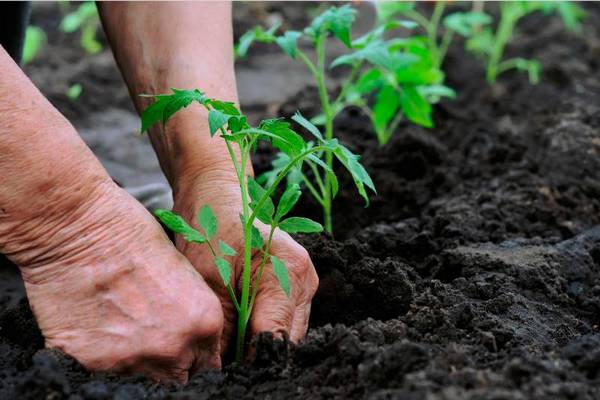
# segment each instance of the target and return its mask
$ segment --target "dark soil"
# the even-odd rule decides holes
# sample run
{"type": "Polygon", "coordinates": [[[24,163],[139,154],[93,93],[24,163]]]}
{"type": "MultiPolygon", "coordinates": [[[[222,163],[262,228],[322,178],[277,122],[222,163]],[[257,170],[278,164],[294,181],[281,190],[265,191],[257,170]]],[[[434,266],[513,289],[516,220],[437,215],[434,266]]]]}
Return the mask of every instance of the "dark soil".
{"type": "MultiPolygon", "coordinates": [[[[322,281],[313,305],[311,328],[305,341],[294,347],[265,335],[256,342],[257,358],[251,366],[232,366],[196,375],[186,387],[160,386],[141,378],[123,378],[87,372],[73,360],[43,347],[43,341],[15,279],[14,269],[0,268],[0,398],[38,399],[237,398],[348,398],[448,400],[461,399],[600,399],[600,79],[600,11],[591,7],[582,38],[565,33],[557,21],[539,16],[529,17],[508,52],[538,58],[544,66],[541,85],[531,87],[520,73],[505,74],[493,88],[484,83],[482,66],[454,45],[447,61],[448,83],[458,91],[459,99],[436,106],[436,129],[427,130],[404,124],[386,147],[379,147],[365,118],[355,110],[346,110],[335,123],[338,137],[360,154],[379,191],[369,208],[362,208],[347,177],[343,179],[334,211],[336,239],[325,235],[299,238],[308,249],[322,281]]],[[[307,115],[315,112],[316,95],[310,88],[282,107],[282,114],[290,114],[299,108],[307,115]]],[[[319,217],[318,210],[305,198],[301,212],[319,217]]],[[[257,169],[265,169],[266,155],[257,158],[257,169]]]]}

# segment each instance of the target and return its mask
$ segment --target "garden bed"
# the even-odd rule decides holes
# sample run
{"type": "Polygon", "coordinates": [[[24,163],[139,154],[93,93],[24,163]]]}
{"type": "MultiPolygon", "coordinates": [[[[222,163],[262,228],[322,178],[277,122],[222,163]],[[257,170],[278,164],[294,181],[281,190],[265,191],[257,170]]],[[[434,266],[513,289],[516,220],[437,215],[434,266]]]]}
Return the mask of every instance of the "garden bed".
{"type": "MultiPolygon", "coordinates": [[[[544,67],[540,85],[532,86],[521,73],[506,73],[493,88],[485,83],[483,67],[455,44],[446,59],[447,83],[458,92],[458,98],[435,106],[435,128],[430,130],[403,123],[386,147],[379,146],[367,119],[356,109],[346,109],[335,122],[336,135],[355,152],[363,155],[362,161],[379,191],[368,208],[363,208],[348,177],[341,173],[340,192],[334,206],[334,236],[299,237],[310,253],[322,281],[312,308],[311,328],[305,341],[294,347],[265,335],[257,341],[257,359],[249,366],[231,366],[199,374],[184,387],[159,385],[145,379],[88,373],[74,361],[54,351],[43,349],[43,340],[29,310],[14,267],[0,267],[0,398],[38,399],[85,398],[259,398],[490,399],[600,399],[600,27],[600,11],[590,7],[582,38],[566,34],[558,22],[538,16],[528,17],[508,51],[538,58],[544,67]]],[[[317,91],[309,87],[280,106],[281,114],[288,116],[299,109],[307,116],[317,113],[317,91]]],[[[319,219],[319,209],[307,199],[296,212],[319,219]]],[[[269,153],[260,153],[254,162],[258,171],[268,168],[269,153]]]]}

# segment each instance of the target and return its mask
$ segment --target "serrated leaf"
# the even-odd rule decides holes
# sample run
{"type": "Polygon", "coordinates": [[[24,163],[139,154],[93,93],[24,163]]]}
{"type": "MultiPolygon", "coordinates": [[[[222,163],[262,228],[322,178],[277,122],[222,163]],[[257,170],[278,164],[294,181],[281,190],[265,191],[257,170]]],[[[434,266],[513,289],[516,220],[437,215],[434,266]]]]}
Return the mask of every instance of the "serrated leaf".
{"type": "Polygon", "coordinates": [[[278,281],[280,286],[286,295],[286,296],[290,297],[291,293],[291,286],[288,271],[286,266],[284,262],[275,256],[271,255],[270,257],[271,261],[271,266],[272,264],[274,274],[278,281]]]}
{"type": "Polygon", "coordinates": [[[331,186],[331,197],[334,198],[337,196],[339,189],[339,183],[337,177],[334,172],[330,171],[326,172],[329,177],[329,181],[331,186]]]}
{"type": "Polygon", "coordinates": [[[282,49],[282,50],[292,58],[296,59],[297,43],[297,39],[301,36],[301,32],[293,31],[286,31],[283,36],[276,37],[276,42],[282,49]]]}
{"type": "Polygon", "coordinates": [[[447,86],[443,85],[429,85],[427,86],[423,86],[418,89],[421,94],[426,97],[434,96],[437,97],[443,97],[452,98],[452,99],[456,97],[456,92],[451,88],[447,86]]]}
{"type": "Polygon", "coordinates": [[[345,5],[341,7],[332,7],[316,17],[306,31],[308,35],[316,38],[324,32],[329,32],[343,43],[349,48],[352,46],[350,34],[351,28],[355,18],[356,11],[348,5],[345,5]]]}
{"type": "Polygon", "coordinates": [[[217,268],[225,286],[228,286],[231,282],[232,270],[231,265],[228,261],[221,257],[215,257],[214,261],[217,268]]]}
{"type": "Polygon", "coordinates": [[[432,107],[416,88],[408,86],[403,88],[400,97],[400,103],[402,110],[408,119],[417,124],[429,128],[433,127],[433,121],[431,116],[432,112],[432,107]]]}
{"type": "Polygon", "coordinates": [[[390,121],[396,114],[400,105],[400,96],[393,86],[389,85],[385,85],[377,94],[375,103],[373,107],[374,121],[377,129],[384,129],[390,121]]]}
{"type": "Polygon", "coordinates": [[[230,117],[230,116],[225,114],[218,110],[210,110],[208,117],[209,124],[209,128],[211,137],[222,127],[226,124],[230,117]]]}
{"type": "Polygon", "coordinates": [[[222,240],[219,240],[219,248],[221,253],[226,256],[233,256],[237,255],[237,252],[230,246],[222,240]]]}
{"type": "Polygon", "coordinates": [[[293,157],[297,156],[303,151],[306,145],[304,139],[290,128],[290,124],[280,119],[270,119],[266,120],[263,120],[259,126],[259,128],[274,135],[271,139],[272,144],[281,151],[293,157]]]}
{"type": "Polygon", "coordinates": [[[234,103],[215,99],[206,99],[206,103],[211,106],[216,110],[220,111],[227,115],[233,116],[237,116],[242,115],[240,111],[234,103]]]}
{"type": "Polygon", "coordinates": [[[314,233],[321,232],[323,229],[322,225],[318,223],[307,218],[299,217],[291,217],[281,221],[282,222],[277,226],[282,230],[288,233],[314,233]]]}
{"type": "Polygon", "coordinates": [[[367,207],[369,204],[369,199],[364,186],[366,186],[376,193],[374,185],[370,177],[365,169],[358,161],[359,157],[343,146],[339,145],[333,152],[336,157],[350,173],[357,188],[360,194],[364,199],[367,207]]]}
{"type": "Polygon", "coordinates": [[[165,125],[175,112],[190,105],[194,101],[203,104],[206,100],[203,93],[197,89],[191,90],[182,90],[171,88],[173,94],[164,94],[154,96],[156,101],[145,109],[142,113],[141,118],[142,122],[141,131],[142,133],[146,131],[154,124],[160,121],[165,125]]]}
{"type": "Polygon", "coordinates": [[[212,209],[209,205],[204,205],[200,210],[198,214],[198,222],[200,226],[204,231],[208,239],[212,239],[217,231],[217,219],[212,209]]]}
{"type": "Polygon", "coordinates": [[[182,217],[171,211],[162,209],[157,209],[154,214],[165,226],[174,232],[183,236],[186,241],[193,242],[201,244],[205,242],[206,238],[195,229],[188,224],[182,217]]]}
{"type": "Polygon", "coordinates": [[[301,195],[301,191],[299,185],[294,184],[287,187],[280,199],[275,216],[275,221],[279,221],[282,217],[288,214],[297,202],[301,195]]]}
{"type": "Polygon", "coordinates": [[[353,88],[362,95],[369,93],[374,90],[378,88],[383,84],[384,80],[380,69],[372,68],[363,73],[357,81],[353,88]]]}
{"type": "Polygon", "coordinates": [[[265,189],[253,179],[250,177],[248,177],[248,188],[251,200],[250,206],[255,213],[257,218],[262,222],[268,225],[270,225],[272,221],[274,212],[274,205],[272,199],[269,197],[267,197],[260,209],[256,209],[260,200],[266,193],[265,189]]]}
{"type": "Polygon", "coordinates": [[[261,249],[263,246],[263,239],[261,234],[259,230],[255,226],[251,226],[251,248],[256,249],[261,249]]]}
{"type": "Polygon", "coordinates": [[[314,136],[320,141],[323,141],[323,137],[321,133],[317,127],[309,121],[302,116],[299,112],[296,112],[292,118],[292,120],[293,120],[302,126],[306,129],[314,136]]]}

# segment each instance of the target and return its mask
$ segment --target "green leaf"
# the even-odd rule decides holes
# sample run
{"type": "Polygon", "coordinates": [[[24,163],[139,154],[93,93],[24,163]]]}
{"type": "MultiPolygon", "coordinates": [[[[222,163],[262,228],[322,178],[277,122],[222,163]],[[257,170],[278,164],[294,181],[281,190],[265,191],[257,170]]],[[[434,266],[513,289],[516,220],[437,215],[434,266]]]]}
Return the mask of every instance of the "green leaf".
{"type": "Polygon", "coordinates": [[[232,269],[230,264],[228,261],[221,257],[215,257],[214,261],[216,266],[217,266],[219,273],[223,281],[225,286],[227,286],[231,284],[232,269]]]}
{"type": "Polygon", "coordinates": [[[323,141],[323,137],[321,133],[317,127],[309,121],[302,116],[299,112],[296,112],[292,118],[292,120],[293,120],[302,126],[306,129],[314,136],[320,141],[323,141]]]}
{"type": "Polygon", "coordinates": [[[447,86],[439,84],[441,85],[431,85],[419,87],[419,91],[423,96],[428,97],[437,97],[435,98],[443,97],[452,98],[452,99],[456,97],[456,92],[451,88],[447,86]]]}
{"type": "Polygon", "coordinates": [[[72,85],[68,88],[68,89],[66,93],[67,97],[71,100],[74,101],[80,96],[82,92],[82,88],[81,84],[77,83],[72,85]]]}
{"type": "Polygon", "coordinates": [[[419,92],[416,88],[408,86],[409,87],[403,87],[400,98],[400,103],[403,111],[407,118],[413,122],[422,126],[430,128],[433,127],[433,122],[431,117],[432,109],[431,105],[427,101],[419,92]]]}
{"type": "Polygon", "coordinates": [[[279,221],[282,217],[288,214],[297,202],[300,197],[302,193],[298,184],[294,184],[287,187],[280,199],[275,216],[275,221],[279,221]]]}
{"type": "Polygon", "coordinates": [[[321,232],[323,229],[322,225],[318,223],[307,218],[299,217],[291,217],[282,221],[278,226],[282,230],[288,233],[314,233],[321,232]]]}
{"type": "Polygon", "coordinates": [[[339,189],[339,183],[337,177],[334,172],[330,171],[327,171],[327,175],[329,176],[329,179],[331,187],[331,195],[333,199],[337,196],[339,189]]]}
{"type": "Polygon", "coordinates": [[[271,255],[270,257],[273,270],[274,274],[279,282],[280,286],[286,295],[286,296],[290,297],[291,293],[291,286],[288,272],[285,263],[281,260],[275,256],[271,255]]]}
{"type": "Polygon", "coordinates": [[[531,60],[520,58],[508,60],[504,62],[510,61],[514,61],[515,68],[519,70],[527,72],[530,83],[534,85],[538,84],[541,70],[541,65],[539,61],[535,60],[531,60]]]}
{"type": "Polygon", "coordinates": [[[250,206],[255,213],[257,218],[262,222],[268,225],[270,225],[273,219],[274,209],[274,205],[272,199],[268,196],[260,209],[256,209],[260,200],[266,193],[265,189],[253,179],[250,177],[248,177],[248,188],[251,200],[250,206]]]}
{"type": "Polygon", "coordinates": [[[557,3],[558,13],[563,23],[568,31],[580,33],[581,31],[581,22],[586,16],[586,11],[573,1],[559,1],[555,3],[557,3]]]}
{"type": "Polygon", "coordinates": [[[275,39],[274,32],[279,28],[280,24],[278,22],[266,31],[265,32],[261,26],[257,26],[243,34],[240,38],[240,40],[235,47],[234,52],[237,57],[244,57],[246,56],[250,46],[256,41],[264,43],[272,43],[275,39]]]}
{"type": "Polygon", "coordinates": [[[208,239],[212,239],[217,231],[217,219],[212,209],[209,205],[204,205],[200,210],[198,214],[198,222],[200,226],[204,231],[208,239]]]}
{"type": "Polygon", "coordinates": [[[378,1],[375,3],[377,14],[377,16],[380,21],[387,21],[392,17],[397,14],[403,14],[413,9],[415,5],[415,1],[378,1]]]}
{"type": "Polygon", "coordinates": [[[164,126],[175,112],[190,105],[192,102],[196,101],[201,104],[205,103],[206,99],[203,93],[197,89],[191,90],[181,90],[172,88],[173,94],[164,94],[154,96],[156,101],[144,110],[141,117],[142,121],[141,133],[147,131],[154,123],[162,121],[164,126]]]}
{"type": "Polygon", "coordinates": [[[486,27],[468,39],[466,43],[466,49],[471,52],[478,55],[489,55],[494,45],[494,35],[492,31],[489,27],[486,27]]]}
{"type": "Polygon", "coordinates": [[[45,33],[41,28],[35,26],[29,25],[26,30],[25,39],[23,46],[23,50],[22,57],[23,64],[27,64],[33,60],[47,41],[47,37],[45,33]]]}
{"type": "Polygon", "coordinates": [[[274,135],[271,139],[273,145],[281,151],[293,157],[299,155],[304,149],[306,145],[304,139],[290,128],[290,124],[280,119],[267,119],[269,120],[264,120],[260,123],[259,128],[274,135]]]}
{"type": "Polygon", "coordinates": [[[369,93],[374,90],[380,87],[384,81],[383,76],[380,70],[375,68],[372,68],[363,73],[357,81],[353,88],[362,95],[369,93]]]}
{"type": "Polygon", "coordinates": [[[374,185],[370,177],[365,169],[358,161],[359,157],[343,146],[339,145],[333,152],[336,157],[350,173],[359,192],[365,201],[367,207],[369,204],[369,199],[364,186],[366,186],[376,193],[374,185]]]}
{"type": "Polygon", "coordinates": [[[222,240],[219,240],[219,248],[221,253],[226,256],[234,256],[238,253],[235,250],[222,240]]]}
{"type": "Polygon", "coordinates": [[[205,102],[216,110],[221,111],[221,112],[230,116],[240,116],[241,114],[240,110],[236,107],[235,103],[213,99],[206,99],[205,102]]]}
{"type": "Polygon", "coordinates": [[[251,229],[251,248],[256,249],[261,249],[263,246],[263,239],[261,234],[259,230],[253,225],[251,229]]]}
{"type": "Polygon", "coordinates": [[[208,118],[209,124],[209,128],[211,137],[222,127],[226,124],[230,117],[230,116],[225,114],[218,110],[212,109],[209,113],[208,118]]]}
{"type": "Polygon", "coordinates": [[[186,241],[193,242],[201,244],[205,242],[206,238],[199,232],[193,228],[180,216],[168,210],[161,209],[157,209],[154,213],[165,226],[174,232],[183,236],[186,241]]]}
{"type": "Polygon", "coordinates": [[[465,37],[469,37],[476,33],[476,29],[478,29],[485,25],[491,24],[492,18],[487,13],[471,11],[472,12],[457,12],[450,14],[444,18],[443,24],[448,29],[456,32],[465,37]]]}
{"type": "Polygon", "coordinates": [[[307,34],[315,39],[326,32],[330,32],[338,39],[348,47],[352,47],[350,30],[355,18],[356,11],[348,5],[345,5],[341,7],[332,7],[316,17],[306,31],[307,34]]]}
{"type": "Polygon", "coordinates": [[[377,94],[375,103],[373,107],[374,121],[377,129],[384,129],[394,116],[395,116],[400,105],[400,96],[393,86],[389,85],[385,85],[377,94]]]}
{"type": "Polygon", "coordinates": [[[286,31],[283,36],[276,37],[276,42],[282,49],[282,50],[292,58],[296,58],[297,44],[297,39],[301,36],[301,32],[293,31],[286,31]]]}

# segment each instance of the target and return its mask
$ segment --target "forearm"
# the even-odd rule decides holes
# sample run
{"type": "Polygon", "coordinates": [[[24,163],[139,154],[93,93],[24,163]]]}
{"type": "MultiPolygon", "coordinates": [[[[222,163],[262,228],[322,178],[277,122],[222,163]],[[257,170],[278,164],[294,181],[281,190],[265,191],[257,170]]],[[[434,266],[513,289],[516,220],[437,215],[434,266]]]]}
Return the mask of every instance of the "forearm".
{"type": "Polygon", "coordinates": [[[43,96],[4,50],[0,47],[0,132],[0,252],[6,254],[18,263],[24,258],[27,246],[34,248],[37,240],[59,225],[67,213],[77,212],[78,204],[93,195],[100,182],[110,182],[110,178],[69,123],[43,96]],[[30,244],[25,244],[19,239],[24,236],[31,237],[30,244]],[[46,220],[45,224],[40,224],[41,219],[46,220]]]}
{"type": "MultiPolygon", "coordinates": [[[[232,28],[231,23],[231,4],[227,2],[167,2],[149,3],[121,2],[113,3],[99,3],[100,14],[110,43],[137,109],[140,113],[150,102],[139,94],[154,94],[170,92],[171,87],[188,89],[199,88],[208,96],[238,103],[234,69],[232,28]]],[[[216,166],[227,169],[230,164],[226,147],[223,139],[210,137],[206,112],[199,105],[195,104],[184,111],[177,113],[167,125],[166,132],[159,126],[152,127],[150,137],[164,172],[174,188],[182,176],[197,175],[216,166]]]]}

